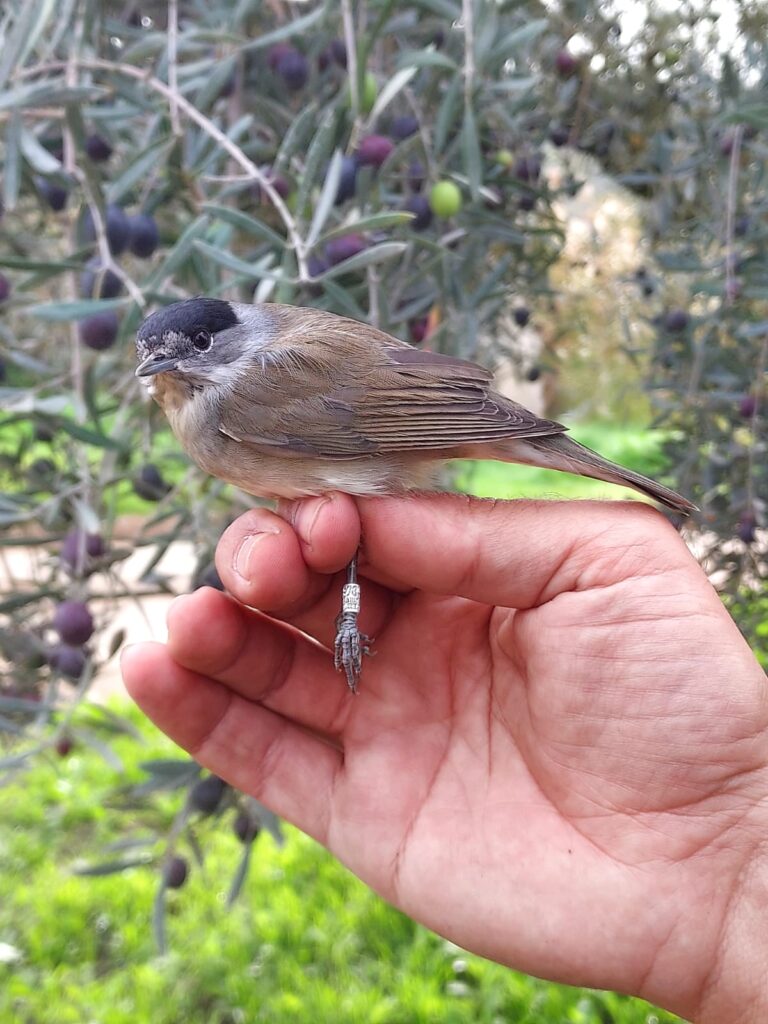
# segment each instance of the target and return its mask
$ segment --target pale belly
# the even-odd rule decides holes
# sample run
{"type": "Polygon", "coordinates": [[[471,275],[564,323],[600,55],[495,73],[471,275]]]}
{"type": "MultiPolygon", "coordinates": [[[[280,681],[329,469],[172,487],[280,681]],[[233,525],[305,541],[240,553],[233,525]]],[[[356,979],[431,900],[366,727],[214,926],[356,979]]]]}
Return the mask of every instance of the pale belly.
{"type": "Polygon", "coordinates": [[[294,499],[336,491],[358,496],[380,496],[433,487],[439,464],[429,459],[394,455],[380,456],[375,455],[346,460],[325,460],[309,456],[288,455],[283,457],[268,455],[250,445],[220,435],[214,445],[187,439],[183,444],[188,454],[207,473],[234,485],[246,492],[258,497],[294,499]]]}

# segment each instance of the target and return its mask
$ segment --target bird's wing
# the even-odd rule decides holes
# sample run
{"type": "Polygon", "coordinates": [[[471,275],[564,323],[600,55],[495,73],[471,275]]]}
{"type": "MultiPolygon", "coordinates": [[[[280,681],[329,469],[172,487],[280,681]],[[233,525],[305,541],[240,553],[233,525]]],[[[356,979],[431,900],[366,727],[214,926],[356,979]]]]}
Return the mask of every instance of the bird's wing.
{"type": "Polygon", "coordinates": [[[228,396],[219,429],[230,438],[276,453],[345,459],[381,453],[447,449],[510,438],[544,436],[564,432],[565,426],[542,418],[491,390],[491,373],[474,363],[408,346],[386,336],[388,345],[366,346],[345,342],[343,360],[336,345],[284,347],[267,352],[248,379],[248,387],[235,388],[228,396]]]}

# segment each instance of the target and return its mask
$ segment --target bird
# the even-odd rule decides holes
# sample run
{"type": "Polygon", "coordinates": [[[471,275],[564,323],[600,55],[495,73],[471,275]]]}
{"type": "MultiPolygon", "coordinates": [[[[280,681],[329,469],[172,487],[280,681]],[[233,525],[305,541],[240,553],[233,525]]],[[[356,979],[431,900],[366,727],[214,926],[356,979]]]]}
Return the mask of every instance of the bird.
{"type": "MultiPolygon", "coordinates": [[[[569,437],[565,425],[539,416],[493,389],[493,373],[474,362],[416,347],[366,323],[314,308],[272,303],[251,304],[198,296],[168,304],[149,315],[137,329],[137,376],[163,410],[180,445],[204,471],[260,498],[295,499],[337,491],[356,496],[398,495],[435,487],[441,466],[450,459],[489,459],[554,469],[632,488],[686,516],[697,509],[687,498],[649,478],[610,461],[569,437]]],[[[353,693],[357,691],[364,654],[370,651],[369,639],[357,629],[360,596],[356,555],[347,569],[333,657],[353,693]]]]}

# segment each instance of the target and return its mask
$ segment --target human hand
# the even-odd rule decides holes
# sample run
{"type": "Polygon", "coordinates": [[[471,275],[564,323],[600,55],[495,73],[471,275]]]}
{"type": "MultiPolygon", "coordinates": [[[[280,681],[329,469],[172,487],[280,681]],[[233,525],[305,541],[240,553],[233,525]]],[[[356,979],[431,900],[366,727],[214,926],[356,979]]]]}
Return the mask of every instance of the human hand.
{"type": "Polygon", "coordinates": [[[482,502],[451,495],[357,500],[337,495],[283,507],[283,517],[262,508],[248,512],[229,528],[218,546],[217,567],[233,598],[207,588],[176,600],[169,614],[169,643],[132,646],[123,660],[127,688],[151,718],[198,761],[314,836],[387,900],[461,946],[521,970],[556,980],[634,993],[701,1022],[763,1021],[768,868],[762,851],[767,831],[768,708],[765,676],[682,541],[657,512],[635,503],[482,502]],[[360,695],[352,696],[331,664],[334,627],[345,566],[363,530],[361,628],[375,638],[375,657],[365,660],[360,695]]]}

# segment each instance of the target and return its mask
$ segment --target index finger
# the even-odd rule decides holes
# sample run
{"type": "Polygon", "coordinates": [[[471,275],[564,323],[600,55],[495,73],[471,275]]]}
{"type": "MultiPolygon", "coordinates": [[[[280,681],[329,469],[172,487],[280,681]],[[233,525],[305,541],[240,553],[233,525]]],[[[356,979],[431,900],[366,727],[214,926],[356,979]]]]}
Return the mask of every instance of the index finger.
{"type": "Polygon", "coordinates": [[[358,498],[365,570],[376,578],[383,574],[392,585],[419,589],[430,593],[457,596],[506,608],[529,609],[545,603],[561,593],[605,585],[624,579],[676,568],[701,574],[701,570],[672,526],[653,508],[640,502],[546,501],[495,501],[443,493],[401,498],[358,498]]]}

